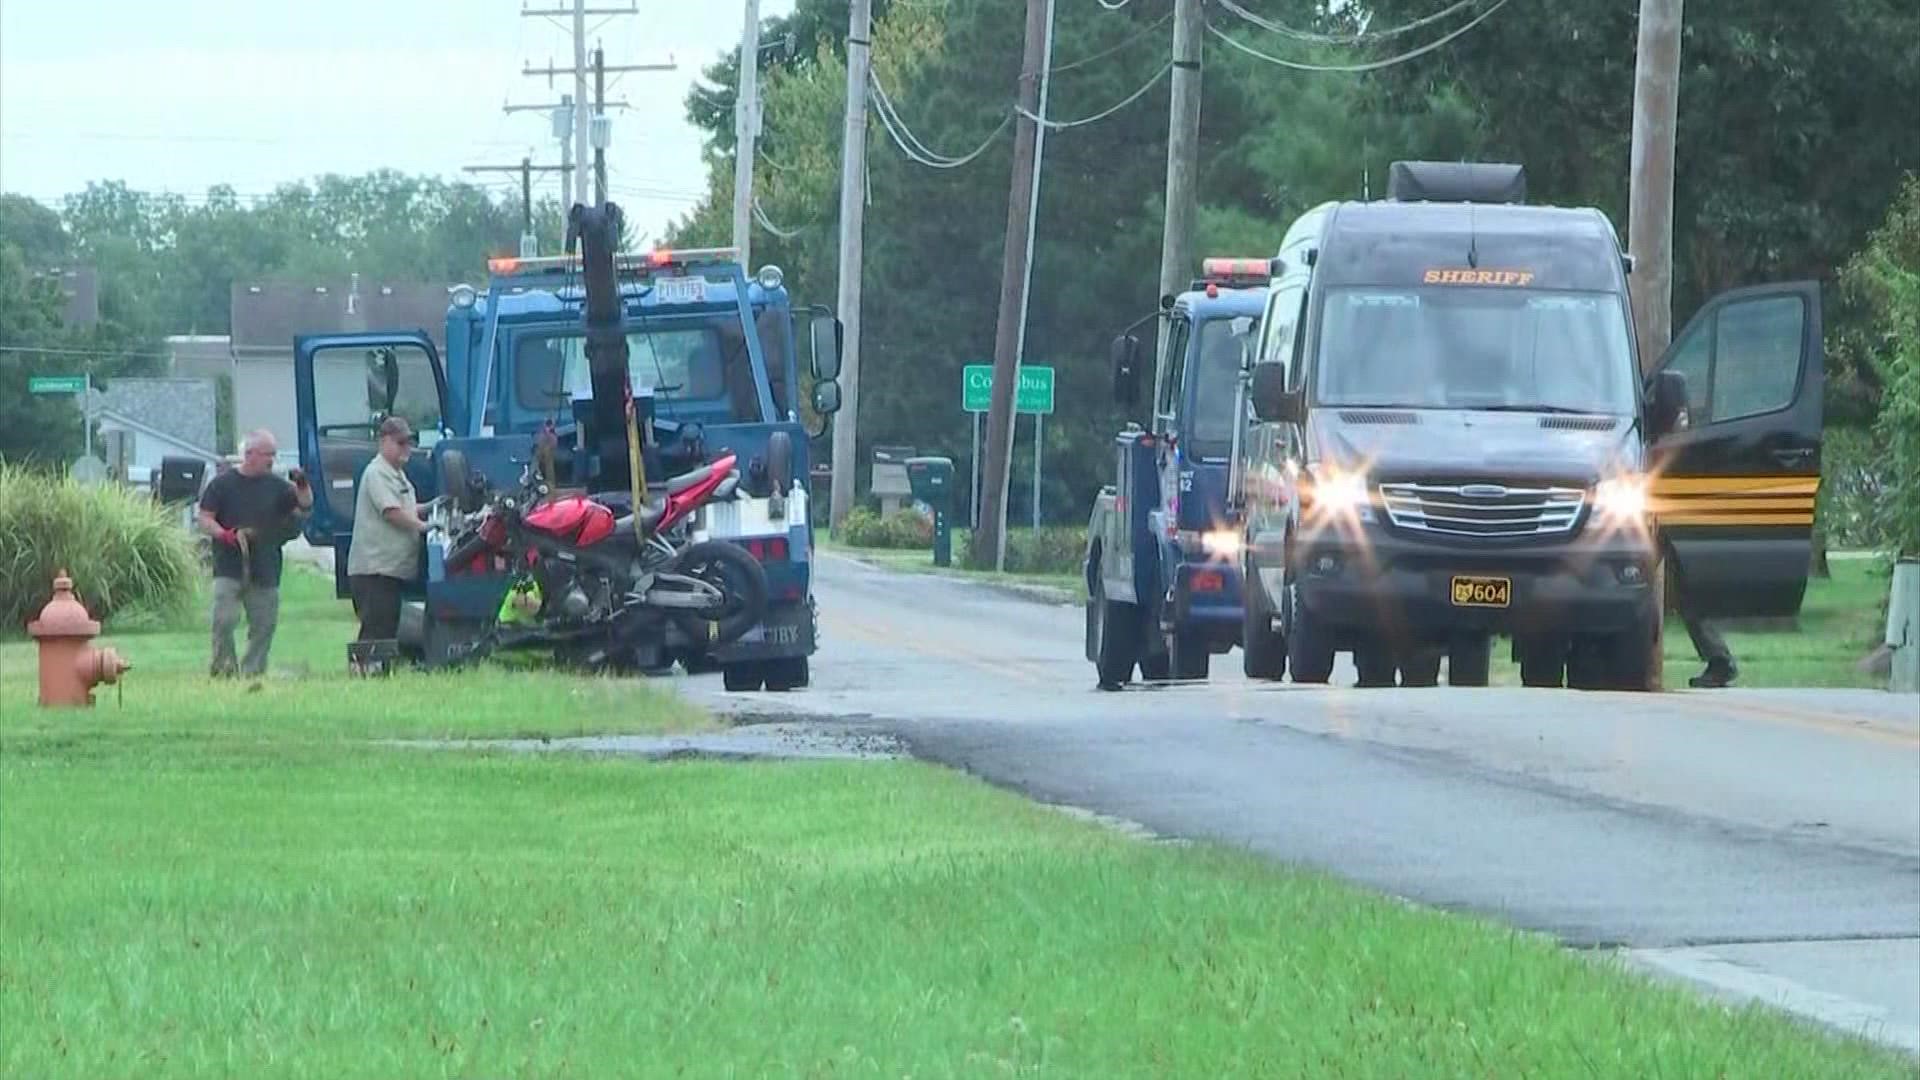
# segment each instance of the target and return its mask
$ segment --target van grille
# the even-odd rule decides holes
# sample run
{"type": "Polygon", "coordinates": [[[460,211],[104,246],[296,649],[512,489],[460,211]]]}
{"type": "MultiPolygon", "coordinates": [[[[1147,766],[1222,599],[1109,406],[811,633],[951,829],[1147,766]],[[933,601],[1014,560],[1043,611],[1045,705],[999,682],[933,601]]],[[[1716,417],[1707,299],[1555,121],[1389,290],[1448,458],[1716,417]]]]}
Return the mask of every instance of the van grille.
{"type": "Polygon", "coordinates": [[[1584,491],[1577,488],[1551,487],[1507,487],[1489,484],[1447,484],[1388,483],[1380,485],[1381,498],[1390,521],[1398,528],[1432,533],[1490,539],[1534,537],[1569,533],[1578,522],[1584,501],[1584,491]]]}

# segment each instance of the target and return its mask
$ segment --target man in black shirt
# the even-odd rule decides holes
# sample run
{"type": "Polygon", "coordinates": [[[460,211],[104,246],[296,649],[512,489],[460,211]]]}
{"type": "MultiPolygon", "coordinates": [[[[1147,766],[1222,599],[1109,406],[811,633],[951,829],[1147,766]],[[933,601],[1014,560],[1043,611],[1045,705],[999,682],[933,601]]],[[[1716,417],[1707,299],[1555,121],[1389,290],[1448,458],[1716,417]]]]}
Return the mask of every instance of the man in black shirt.
{"type": "Polygon", "coordinates": [[[283,544],[298,534],[300,517],[312,508],[312,491],[302,472],[293,470],[290,483],[271,473],[277,447],[271,433],[261,429],[246,436],[240,466],[222,472],[209,482],[202,496],[199,511],[199,526],[213,539],[212,674],[217,677],[241,673],[254,677],[264,673],[277,619],[283,544]],[[245,659],[236,660],[234,638],[243,610],[249,626],[245,659]]]}

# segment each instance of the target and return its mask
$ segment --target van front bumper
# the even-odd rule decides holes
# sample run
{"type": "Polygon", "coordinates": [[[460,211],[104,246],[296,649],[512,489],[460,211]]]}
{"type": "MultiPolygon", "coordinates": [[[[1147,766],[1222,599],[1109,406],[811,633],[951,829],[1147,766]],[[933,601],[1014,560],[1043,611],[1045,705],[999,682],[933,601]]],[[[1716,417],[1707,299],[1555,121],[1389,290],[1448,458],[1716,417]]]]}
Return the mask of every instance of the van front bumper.
{"type": "Polygon", "coordinates": [[[1292,569],[1299,587],[1298,601],[1316,622],[1335,630],[1400,633],[1417,638],[1440,638],[1459,633],[1489,633],[1519,636],[1613,633],[1644,625],[1653,618],[1654,547],[1644,534],[1628,530],[1604,532],[1587,526],[1570,536],[1494,544],[1470,539],[1413,535],[1371,523],[1328,531],[1296,546],[1292,569]],[[1504,587],[1505,595],[1487,596],[1485,586],[1504,587]]]}

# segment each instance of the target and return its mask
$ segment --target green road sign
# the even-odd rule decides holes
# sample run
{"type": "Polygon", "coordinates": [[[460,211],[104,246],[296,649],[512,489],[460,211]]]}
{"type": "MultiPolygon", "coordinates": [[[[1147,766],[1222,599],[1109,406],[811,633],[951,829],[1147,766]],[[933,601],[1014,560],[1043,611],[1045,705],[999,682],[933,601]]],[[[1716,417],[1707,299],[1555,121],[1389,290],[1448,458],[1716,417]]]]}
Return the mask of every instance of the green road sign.
{"type": "Polygon", "coordinates": [[[36,394],[79,394],[86,391],[86,376],[44,376],[29,378],[29,392],[36,394]]]}
{"type": "MultiPolygon", "coordinates": [[[[1050,415],[1055,409],[1054,370],[1051,366],[1023,366],[1019,370],[1019,380],[1016,390],[1016,412],[1025,415],[1050,415]]],[[[975,413],[989,412],[993,377],[992,364],[966,365],[963,369],[963,410],[975,413]]]]}

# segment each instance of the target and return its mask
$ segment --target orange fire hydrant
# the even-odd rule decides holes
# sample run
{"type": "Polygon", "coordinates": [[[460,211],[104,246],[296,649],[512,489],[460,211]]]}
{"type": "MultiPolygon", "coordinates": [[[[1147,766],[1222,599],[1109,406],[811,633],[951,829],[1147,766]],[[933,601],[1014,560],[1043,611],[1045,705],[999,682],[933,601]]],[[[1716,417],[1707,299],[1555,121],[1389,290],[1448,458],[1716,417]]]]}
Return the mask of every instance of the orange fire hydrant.
{"type": "Polygon", "coordinates": [[[54,580],[54,595],[35,620],[26,629],[37,640],[39,652],[39,704],[44,707],[93,706],[92,687],[103,683],[111,684],[132,667],[111,648],[99,649],[88,644],[102,629],[73,594],[73,583],[63,569],[54,580]]]}

